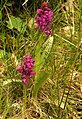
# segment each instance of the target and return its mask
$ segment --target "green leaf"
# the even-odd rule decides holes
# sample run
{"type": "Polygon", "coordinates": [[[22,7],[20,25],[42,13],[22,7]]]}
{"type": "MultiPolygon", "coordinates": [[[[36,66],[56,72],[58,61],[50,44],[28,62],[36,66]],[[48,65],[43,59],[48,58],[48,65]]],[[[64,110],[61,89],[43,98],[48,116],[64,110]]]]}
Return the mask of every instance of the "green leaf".
{"type": "Polygon", "coordinates": [[[10,2],[8,2],[7,1],[6,6],[11,7],[14,3],[14,1],[10,2]]]}
{"type": "Polygon", "coordinates": [[[46,60],[47,58],[48,57],[52,47],[53,43],[53,36],[50,36],[47,40],[43,45],[44,49],[43,52],[43,56],[46,60]]]}
{"type": "Polygon", "coordinates": [[[37,45],[37,47],[36,47],[36,51],[35,51],[35,60],[37,61],[35,62],[35,67],[37,68],[35,70],[37,72],[40,71],[40,70],[45,63],[45,59],[47,59],[49,55],[50,52],[53,44],[53,36],[48,38],[45,43],[43,44],[43,49],[41,49],[41,47],[42,46],[41,43],[39,42],[39,44],[37,45]],[[41,52],[43,52],[41,53],[41,52]],[[43,50],[44,49],[44,50],[43,50]]]}
{"type": "Polygon", "coordinates": [[[41,52],[42,42],[43,41],[42,34],[39,39],[38,43],[35,50],[35,62],[36,60],[35,65],[35,72],[39,72],[40,69],[43,65],[43,61],[41,52]]]}
{"type": "Polygon", "coordinates": [[[33,93],[33,97],[37,97],[37,92],[38,94],[39,89],[45,82],[48,77],[48,74],[44,72],[40,72],[40,68],[41,69],[45,63],[46,60],[44,59],[47,59],[51,50],[53,42],[53,36],[51,37],[49,37],[44,44],[41,43],[44,43],[42,42],[43,40],[41,36],[41,40],[40,38],[39,42],[36,48],[35,55],[35,62],[36,60],[35,65],[35,69],[34,69],[36,73],[34,85],[33,93]],[[41,73],[39,75],[38,72],[39,72],[41,73]],[[42,48],[42,45],[43,45],[43,50],[42,48]]]}
{"type": "Polygon", "coordinates": [[[9,29],[13,29],[14,28],[18,30],[19,32],[24,33],[26,29],[26,22],[25,22],[18,17],[11,16],[10,18],[9,16],[9,21],[7,21],[7,26],[9,29]]]}
{"type": "Polygon", "coordinates": [[[4,51],[2,50],[0,50],[0,58],[3,58],[4,56],[4,51]]]}
{"type": "Polygon", "coordinates": [[[41,74],[38,74],[36,79],[38,80],[35,80],[35,82],[33,90],[33,97],[36,98],[37,98],[37,95],[40,88],[44,85],[47,78],[48,78],[49,74],[43,71],[41,72],[39,73],[41,74]]]}
{"type": "Polygon", "coordinates": [[[2,18],[2,11],[0,9],[0,21],[2,18]]]}
{"type": "Polygon", "coordinates": [[[21,80],[9,79],[7,79],[7,80],[3,82],[3,86],[9,85],[10,83],[14,82],[21,83],[21,80]]]}

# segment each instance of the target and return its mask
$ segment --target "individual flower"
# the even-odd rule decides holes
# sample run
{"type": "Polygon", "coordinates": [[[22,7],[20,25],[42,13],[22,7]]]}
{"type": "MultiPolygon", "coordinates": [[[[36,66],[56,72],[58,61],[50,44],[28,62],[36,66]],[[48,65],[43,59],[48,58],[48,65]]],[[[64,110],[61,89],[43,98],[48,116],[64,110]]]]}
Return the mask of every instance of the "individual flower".
{"type": "Polygon", "coordinates": [[[50,25],[52,21],[53,14],[52,10],[48,7],[48,3],[47,2],[43,2],[41,5],[40,9],[37,9],[36,14],[37,14],[35,19],[35,23],[36,25],[37,23],[36,28],[40,27],[40,30],[44,32],[46,32],[44,33],[48,36],[51,35],[51,30],[50,25]]]}
{"type": "Polygon", "coordinates": [[[20,67],[18,68],[17,69],[18,72],[21,73],[22,82],[23,84],[27,84],[27,82],[31,79],[34,74],[35,74],[37,73],[32,70],[33,69],[35,60],[30,56],[27,54],[26,54],[25,58],[22,58],[21,61],[20,67]]]}

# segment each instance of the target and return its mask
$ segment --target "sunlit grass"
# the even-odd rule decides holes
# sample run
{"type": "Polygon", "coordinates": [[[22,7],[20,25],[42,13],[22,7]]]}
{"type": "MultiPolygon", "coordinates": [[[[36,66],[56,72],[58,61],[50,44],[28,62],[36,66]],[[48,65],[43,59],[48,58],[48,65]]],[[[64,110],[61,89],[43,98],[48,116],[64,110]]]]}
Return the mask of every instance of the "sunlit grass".
{"type": "MultiPolygon", "coordinates": [[[[51,25],[52,29],[52,37],[46,37],[46,35],[41,33],[39,30],[35,30],[34,23],[36,12],[35,12],[40,6],[43,1],[33,2],[28,5],[28,3],[22,7],[22,3],[20,2],[19,8],[15,7],[15,11],[14,12],[13,6],[13,2],[9,3],[9,1],[5,2],[0,2],[0,31],[0,119],[34,119],[32,118],[41,119],[67,119],[74,118],[79,119],[82,114],[76,110],[82,108],[81,104],[82,94],[82,57],[82,8],[80,1],[75,0],[74,2],[72,12],[70,8],[69,10],[69,5],[67,4],[68,9],[65,11],[62,6],[63,1],[61,2],[49,0],[49,6],[52,10],[54,14],[53,16],[53,20],[51,25]],[[32,57],[36,59],[35,66],[34,70],[38,73],[30,80],[26,86],[23,86],[21,77],[19,73],[17,72],[18,64],[20,64],[21,60],[27,53],[29,53],[32,57]],[[36,78],[41,80],[36,81],[36,78]],[[38,84],[35,86],[35,82],[38,84]],[[78,113],[80,115],[78,118],[78,113]]],[[[65,6],[66,8],[66,3],[65,6]]]]}

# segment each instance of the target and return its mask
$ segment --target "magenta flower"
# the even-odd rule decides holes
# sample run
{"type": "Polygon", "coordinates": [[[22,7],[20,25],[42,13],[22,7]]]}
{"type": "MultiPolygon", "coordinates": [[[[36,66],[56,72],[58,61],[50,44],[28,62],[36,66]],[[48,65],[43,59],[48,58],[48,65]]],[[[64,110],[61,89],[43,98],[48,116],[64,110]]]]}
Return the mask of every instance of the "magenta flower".
{"type": "Polygon", "coordinates": [[[48,36],[51,35],[51,30],[50,25],[52,21],[53,12],[51,10],[48,6],[48,3],[47,2],[43,2],[41,5],[41,7],[39,10],[38,8],[36,12],[37,14],[37,15],[35,19],[35,24],[36,22],[37,26],[36,28],[40,27],[40,30],[44,32],[46,32],[44,33],[48,36]]]}
{"type": "Polygon", "coordinates": [[[21,73],[22,82],[23,84],[27,84],[27,82],[31,79],[34,74],[35,74],[37,73],[33,71],[32,68],[34,67],[34,63],[35,61],[32,57],[27,54],[26,54],[25,58],[22,58],[21,60],[21,64],[19,68],[17,68],[17,70],[20,74],[21,73]]]}

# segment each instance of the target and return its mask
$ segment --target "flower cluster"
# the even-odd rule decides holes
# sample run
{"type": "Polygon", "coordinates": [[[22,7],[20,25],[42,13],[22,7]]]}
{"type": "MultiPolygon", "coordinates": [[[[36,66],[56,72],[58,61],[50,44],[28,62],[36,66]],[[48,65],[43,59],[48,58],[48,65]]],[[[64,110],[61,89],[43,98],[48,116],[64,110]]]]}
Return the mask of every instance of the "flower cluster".
{"type": "Polygon", "coordinates": [[[18,70],[16,71],[18,71],[22,74],[21,79],[22,77],[22,82],[23,84],[27,84],[27,83],[29,80],[35,73],[32,69],[34,66],[34,64],[33,64],[35,61],[32,57],[27,54],[26,54],[25,58],[22,58],[20,67],[16,69],[18,70]]]}
{"type": "Polygon", "coordinates": [[[43,2],[41,5],[41,7],[39,10],[38,8],[36,12],[37,14],[37,15],[35,19],[36,28],[40,27],[40,30],[44,32],[46,32],[44,33],[48,36],[51,35],[51,30],[50,26],[52,19],[53,13],[49,7],[48,8],[48,3],[47,2],[43,2]]]}

